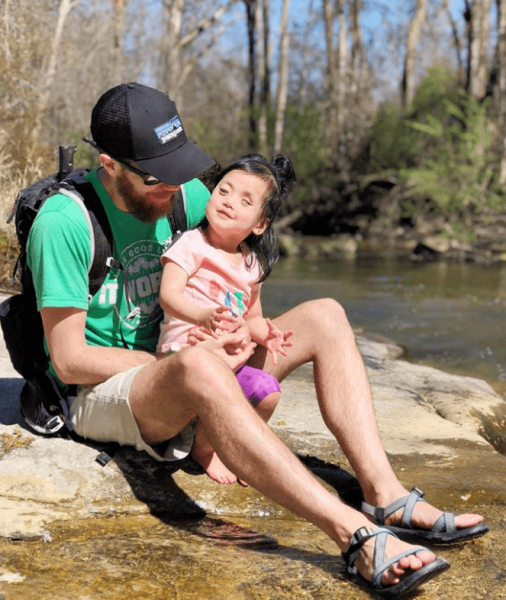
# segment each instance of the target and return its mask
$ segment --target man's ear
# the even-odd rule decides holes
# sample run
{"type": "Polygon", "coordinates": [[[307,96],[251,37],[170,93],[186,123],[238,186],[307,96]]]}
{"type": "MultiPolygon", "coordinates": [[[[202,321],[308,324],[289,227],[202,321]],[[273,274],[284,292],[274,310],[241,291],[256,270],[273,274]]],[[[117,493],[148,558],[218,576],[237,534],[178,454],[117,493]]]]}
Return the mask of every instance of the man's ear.
{"type": "Polygon", "coordinates": [[[120,164],[107,154],[103,153],[99,153],[99,160],[102,166],[109,176],[115,178],[120,170],[121,169],[120,164]]]}
{"type": "Polygon", "coordinates": [[[253,229],[253,233],[258,236],[262,234],[267,228],[270,222],[271,221],[267,218],[266,218],[259,222],[259,224],[253,229]]]}

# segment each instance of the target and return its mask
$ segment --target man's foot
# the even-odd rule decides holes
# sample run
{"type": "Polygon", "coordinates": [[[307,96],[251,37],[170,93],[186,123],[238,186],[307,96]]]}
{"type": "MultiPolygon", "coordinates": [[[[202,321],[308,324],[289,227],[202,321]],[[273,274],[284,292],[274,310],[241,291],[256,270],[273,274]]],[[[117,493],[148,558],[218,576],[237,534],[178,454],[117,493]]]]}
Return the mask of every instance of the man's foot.
{"type": "Polygon", "coordinates": [[[194,448],[192,452],[192,455],[196,462],[202,466],[206,473],[210,478],[218,483],[227,485],[235,483],[239,480],[221,461],[215,451],[204,453],[200,453],[194,448]]]}
{"type": "Polygon", "coordinates": [[[403,489],[394,495],[384,497],[377,505],[364,503],[361,510],[371,518],[376,525],[383,525],[390,528],[400,537],[406,532],[405,539],[421,539],[426,542],[439,543],[450,543],[478,537],[489,531],[481,515],[468,513],[456,516],[449,513],[445,513],[426,502],[422,500],[423,492],[414,487],[411,493],[403,489]]]}
{"type": "Polygon", "coordinates": [[[391,597],[405,593],[414,589],[427,580],[438,575],[450,567],[447,562],[437,558],[434,554],[425,548],[417,546],[412,546],[403,542],[384,528],[368,527],[361,527],[354,534],[351,540],[350,547],[344,555],[350,573],[358,573],[366,580],[371,583],[372,590],[377,594],[391,597]]]}
{"type": "MultiPolygon", "coordinates": [[[[381,578],[382,585],[393,585],[399,583],[407,573],[418,570],[437,559],[434,553],[428,550],[424,550],[415,554],[411,554],[402,558],[384,572],[381,578]]],[[[366,580],[371,581],[373,572],[375,539],[373,538],[365,542],[360,553],[355,562],[358,571],[366,580]]],[[[388,536],[387,540],[385,556],[386,559],[397,555],[415,547],[393,536],[388,536]]]]}

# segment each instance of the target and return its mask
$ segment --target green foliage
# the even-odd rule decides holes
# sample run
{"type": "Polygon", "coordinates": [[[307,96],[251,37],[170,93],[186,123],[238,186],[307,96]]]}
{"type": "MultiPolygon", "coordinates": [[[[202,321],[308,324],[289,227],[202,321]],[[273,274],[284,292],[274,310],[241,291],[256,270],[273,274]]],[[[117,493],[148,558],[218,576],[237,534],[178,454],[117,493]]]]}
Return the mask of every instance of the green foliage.
{"type": "Polygon", "coordinates": [[[294,164],[297,179],[297,183],[292,200],[293,204],[291,208],[298,207],[303,207],[308,204],[311,198],[319,195],[319,190],[324,186],[332,186],[333,182],[330,178],[329,173],[331,169],[332,158],[330,149],[321,142],[321,114],[311,105],[306,105],[302,111],[293,105],[289,105],[286,109],[282,152],[288,155],[294,164]]]}
{"type": "Polygon", "coordinates": [[[374,126],[368,148],[369,152],[367,170],[372,173],[389,168],[397,171],[399,181],[405,184],[406,191],[402,204],[403,213],[412,215],[430,208],[448,217],[453,217],[491,207],[499,208],[503,200],[491,190],[497,160],[492,151],[493,137],[491,123],[487,112],[488,102],[479,102],[459,88],[453,75],[443,65],[430,69],[428,75],[421,84],[410,109],[404,114],[394,107],[386,106],[380,112],[374,126]]]}
{"type": "Polygon", "coordinates": [[[243,123],[237,130],[225,132],[214,119],[208,117],[194,118],[188,130],[189,138],[219,163],[217,164],[226,165],[234,158],[240,155],[245,154],[248,150],[245,129],[243,123]]]}
{"type": "MultiPolygon", "coordinates": [[[[423,201],[429,198],[437,210],[448,217],[465,213],[470,211],[479,212],[485,208],[500,205],[500,198],[489,190],[494,172],[494,157],[492,153],[493,135],[487,111],[487,102],[480,103],[460,89],[448,90],[444,89],[439,97],[434,93],[421,97],[430,98],[432,113],[424,111],[417,95],[416,102],[418,109],[415,120],[406,120],[406,125],[418,133],[424,133],[424,138],[422,154],[424,158],[423,163],[417,168],[399,169],[399,178],[408,188],[407,196],[411,202],[423,201]]],[[[438,68],[436,72],[436,83],[441,84],[438,68]]],[[[428,86],[421,86],[421,91],[425,92],[428,86]]]]}
{"type": "Polygon", "coordinates": [[[368,145],[368,158],[365,169],[369,174],[388,169],[402,168],[416,165],[424,137],[423,132],[418,133],[407,126],[402,117],[400,108],[391,104],[387,104],[380,110],[373,126],[368,145]]]}
{"type": "Polygon", "coordinates": [[[418,88],[411,109],[414,114],[420,113],[425,114],[432,112],[439,113],[440,103],[441,99],[458,88],[458,82],[456,76],[452,73],[443,65],[437,65],[428,69],[428,75],[423,79],[418,88]]]}

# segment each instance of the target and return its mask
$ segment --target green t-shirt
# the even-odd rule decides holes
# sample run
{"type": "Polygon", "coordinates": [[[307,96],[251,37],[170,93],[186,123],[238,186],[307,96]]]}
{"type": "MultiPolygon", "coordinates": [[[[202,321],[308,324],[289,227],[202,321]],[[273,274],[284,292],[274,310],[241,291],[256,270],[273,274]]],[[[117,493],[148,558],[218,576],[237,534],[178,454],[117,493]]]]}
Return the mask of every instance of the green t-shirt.
{"type": "MultiPolygon", "coordinates": [[[[44,307],[74,307],[87,310],[85,338],[90,345],[123,347],[125,342],[128,348],[154,351],[159,335],[159,325],[162,314],[158,298],[162,268],[160,257],[171,235],[169,222],[165,217],[153,223],[143,223],[131,215],[121,211],[115,206],[97,176],[97,171],[93,170],[86,177],[92,184],[103,204],[113,233],[113,256],[123,268],[111,268],[100,290],[90,300],[88,289],[88,271],[91,259],[90,230],[82,210],[75,201],[62,194],[56,194],[47,200],[36,217],[28,237],[28,264],[32,272],[39,310],[44,307]]],[[[209,194],[207,189],[199,180],[195,179],[183,185],[188,226],[193,227],[203,219],[209,194]]]]}

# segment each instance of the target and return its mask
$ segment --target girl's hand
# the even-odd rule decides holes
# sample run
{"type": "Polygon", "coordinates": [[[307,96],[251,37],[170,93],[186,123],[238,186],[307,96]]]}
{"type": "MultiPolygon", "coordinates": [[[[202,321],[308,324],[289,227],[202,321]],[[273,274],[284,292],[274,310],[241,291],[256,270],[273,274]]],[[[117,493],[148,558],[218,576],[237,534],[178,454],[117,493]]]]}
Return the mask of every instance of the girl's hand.
{"type": "Polygon", "coordinates": [[[293,346],[293,342],[288,339],[293,335],[293,331],[289,331],[283,332],[274,325],[270,319],[266,319],[266,323],[268,327],[268,334],[264,344],[263,344],[272,355],[274,365],[277,365],[277,355],[278,353],[283,356],[287,356],[287,349],[293,346]]]}
{"type": "Polygon", "coordinates": [[[238,332],[224,332],[218,336],[214,336],[208,332],[203,328],[195,328],[190,331],[188,338],[188,342],[190,346],[194,346],[198,345],[206,348],[224,360],[234,372],[247,361],[253,353],[256,344],[250,340],[247,344],[242,334],[238,332]]]}
{"type": "Polygon", "coordinates": [[[214,309],[209,309],[205,311],[204,315],[199,324],[214,335],[218,332],[224,331],[228,331],[233,323],[237,320],[230,313],[231,307],[220,306],[214,309]]]}

